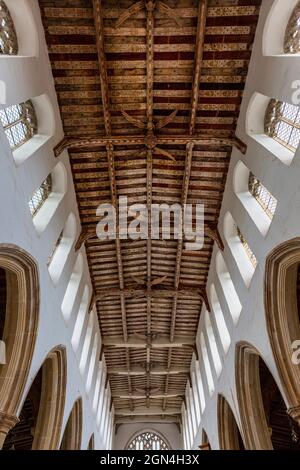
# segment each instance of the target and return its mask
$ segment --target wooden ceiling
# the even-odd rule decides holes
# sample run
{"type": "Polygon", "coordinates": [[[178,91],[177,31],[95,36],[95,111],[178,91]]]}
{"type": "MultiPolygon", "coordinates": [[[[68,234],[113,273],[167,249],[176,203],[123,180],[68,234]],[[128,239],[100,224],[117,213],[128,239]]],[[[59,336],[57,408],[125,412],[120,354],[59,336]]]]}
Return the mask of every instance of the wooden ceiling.
{"type": "Polygon", "coordinates": [[[83,230],[76,248],[85,242],[104,347],[104,351],[115,408],[116,422],[149,421],[179,422],[182,402],[187,382],[202,302],[207,302],[205,290],[214,239],[222,249],[222,243],[216,229],[232,146],[245,152],[245,146],[234,136],[255,33],[261,0],[168,0],[162,1],[39,0],[66,139],[55,149],[57,156],[68,147],[83,230]],[[117,203],[118,196],[128,196],[128,204],[143,203],[150,207],[151,203],[205,203],[205,241],[203,249],[197,252],[186,251],[184,241],[172,240],[117,240],[101,242],[95,237],[96,209],[100,203],[117,203]]]}

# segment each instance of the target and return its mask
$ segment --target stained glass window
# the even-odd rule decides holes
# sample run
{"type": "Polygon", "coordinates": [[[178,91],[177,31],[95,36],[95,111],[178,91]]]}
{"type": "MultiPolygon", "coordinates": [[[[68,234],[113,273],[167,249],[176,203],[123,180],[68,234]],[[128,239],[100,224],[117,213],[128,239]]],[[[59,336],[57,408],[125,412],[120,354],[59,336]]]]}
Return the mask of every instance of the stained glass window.
{"type": "Polygon", "coordinates": [[[0,0],[0,54],[15,55],[18,53],[18,44],[17,37],[13,22],[9,11],[4,1],[0,0]]]}
{"type": "Polygon", "coordinates": [[[254,268],[256,268],[257,264],[257,260],[249,245],[247,241],[241,232],[239,228],[240,227],[236,227],[237,233],[238,236],[248,257],[254,268]]]}
{"type": "Polygon", "coordinates": [[[254,175],[250,172],[249,176],[248,187],[249,191],[263,209],[270,219],[272,219],[275,213],[277,205],[277,201],[275,197],[268,191],[254,175]]]}
{"type": "Polygon", "coordinates": [[[13,150],[19,147],[31,138],[37,131],[37,121],[35,111],[33,105],[30,100],[20,104],[10,106],[0,110],[0,120],[3,126],[11,148],[13,150]]]}
{"type": "Polygon", "coordinates": [[[278,100],[272,99],[267,108],[265,118],[265,133],[278,142],[293,152],[297,151],[300,141],[300,107],[283,102],[278,100]]]}
{"type": "Polygon", "coordinates": [[[32,216],[33,218],[41,208],[45,202],[52,190],[52,178],[50,174],[46,179],[41,185],[34,193],[28,204],[29,204],[29,208],[32,216]]]}
{"type": "Polygon", "coordinates": [[[291,16],[285,32],[284,48],[284,52],[292,54],[300,53],[300,0],[296,6],[291,16]]]}
{"type": "Polygon", "coordinates": [[[63,230],[62,230],[59,236],[59,237],[56,242],[51,253],[48,258],[47,265],[49,266],[56,252],[57,248],[58,248],[63,237],[63,230]]]}
{"type": "Polygon", "coordinates": [[[169,450],[167,443],[158,435],[153,432],[146,432],[137,436],[131,441],[127,447],[128,450],[169,450]]]}

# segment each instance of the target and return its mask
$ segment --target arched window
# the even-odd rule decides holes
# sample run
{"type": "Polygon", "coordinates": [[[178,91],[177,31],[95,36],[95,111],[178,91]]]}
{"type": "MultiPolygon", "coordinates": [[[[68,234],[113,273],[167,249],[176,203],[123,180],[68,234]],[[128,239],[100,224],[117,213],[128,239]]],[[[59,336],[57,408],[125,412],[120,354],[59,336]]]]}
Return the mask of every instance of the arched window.
{"type": "Polygon", "coordinates": [[[300,107],[280,101],[275,99],[271,99],[266,110],[264,125],[265,134],[267,135],[291,151],[295,153],[300,143],[300,107]]]}
{"type": "Polygon", "coordinates": [[[254,175],[251,171],[249,174],[248,188],[250,193],[256,200],[260,205],[269,218],[272,219],[275,213],[277,205],[277,200],[272,195],[262,184],[254,175]]]}
{"type": "Polygon", "coordinates": [[[34,193],[28,204],[32,217],[36,216],[36,215],[43,205],[52,191],[52,178],[51,174],[50,174],[37,190],[34,193]]]}
{"type": "Polygon", "coordinates": [[[237,266],[246,286],[249,287],[257,266],[257,260],[248,243],[247,240],[237,225],[230,212],[227,212],[224,218],[224,234],[232,255],[235,261],[237,266]]]}
{"type": "Polygon", "coordinates": [[[197,361],[195,363],[195,368],[196,384],[199,395],[200,400],[201,412],[203,413],[205,409],[206,403],[205,399],[205,395],[203,385],[201,371],[200,367],[200,363],[201,362],[197,361]]]}
{"type": "Polygon", "coordinates": [[[254,268],[255,269],[257,265],[257,260],[248,243],[246,239],[242,233],[241,232],[238,226],[236,226],[236,228],[237,234],[248,257],[250,261],[254,268]]]}
{"type": "Polygon", "coordinates": [[[0,110],[0,119],[3,126],[11,148],[13,151],[32,138],[37,132],[37,119],[33,104],[30,100],[20,104],[10,106],[0,110]]]}
{"type": "Polygon", "coordinates": [[[200,336],[200,342],[201,348],[202,358],[204,362],[204,366],[207,380],[208,388],[210,396],[212,395],[215,389],[214,384],[211,367],[210,363],[207,349],[205,339],[203,333],[201,333],[200,336]]]}
{"type": "Polygon", "coordinates": [[[58,238],[53,248],[51,253],[48,258],[48,270],[54,284],[57,284],[59,280],[65,266],[76,236],[76,221],[75,217],[73,213],[71,213],[68,218],[65,225],[58,238]]]}
{"type": "Polygon", "coordinates": [[[277,200],[261,182],[246,166],[241,160],[236,165],[233,176],[234,188],[236,195],[260,232],[264,237],[267,235],[277,208],[277,200]]]}
{"type": "Polygon", "coordinates": [[[127,446],[127,450],[170,450],[167,444],[163,438],[157,434],[149,431],[150,432],[145,432],[140,434],[133,439],[131,441],[127,446]]]}
{"type": "Polygon", "coordinates": [[[232,318],[234,324],[236,325],[239,319],[242,310],[242,306],[239,298],[233,283],[228,269],[224,259],[220,251],[216,255],[216,269],[221,286],[232,318]]]}
{"type": "Polygon", "coordinates": [[[300,0],[293,11],[286,29],[284,43],[284,52],[286,53],[293,54],[300,53],[300,0]]]}
{"type": "Polygon", "coordinates": [[[14,24],[9,11],[4,1],[0,0],[0,54],[15,55],[18,53],[18,44],[17,37],[15,29],[14,24]]]}
{"type": "MultiPolygon", "coordinates": [[[[69,322],[72,312],[75,302],[83,272],[83,258],[80,252],[77,257],[71,277],[67,287],[63,301],[61,307],[64,319],[69,322]]],[[[85,303],[88,304],[88,288],[86,285],[85,294],[85,303]]]]}
{"type": "Polygon", "coordinates": [[[212,324],[210,318],[209,314],[206,310],[205,315],[205,321],[206,331],[210,348],[217,377],[219,377],[221,373],[222,369],[222,365],[218,349],[212,324]]]}
{"type": "Polygon", "coordinates": [[[55,254],[56,253],[59,246],[63,238],[64,234],[64,230],[62,230],[53,248],[53,249],[48,258],[47,264],[49,268],[49,266],[51,263],[55,254]]]}
{"type": "Polygon", "coordinates": [[[216,290],[213,283],[211,286],[210,294],[212,306],[213,311],[219,335],[223,348],[225,355],[228,351],[231,343],[231,339],[224,317],[219,301],[216,290]]]}
{"type": "Polygon", "coordinates": [[[85,286],[83,294],[82,299],[77,316],[73,332],[71,342],[74,350],[76,353],[79,347],[83,329],[86,318],[87,312],[88,314],[89,300],[89,290],[88,286],[85,286]]]}

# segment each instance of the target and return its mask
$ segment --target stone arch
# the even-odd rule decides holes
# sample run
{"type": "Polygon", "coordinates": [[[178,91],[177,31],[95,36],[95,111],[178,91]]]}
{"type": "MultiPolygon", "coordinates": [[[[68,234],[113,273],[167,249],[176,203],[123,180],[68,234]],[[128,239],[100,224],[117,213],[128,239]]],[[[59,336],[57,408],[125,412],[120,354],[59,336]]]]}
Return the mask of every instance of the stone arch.
{"type": "Polygon", "coordinates": [[[88,446],[88,450],[95,450],[95,446],[94,439],[95,441],[94,437],[94,434],[92,434],[89,440],[88,446]]]}
{"type": "Polygon", "coordinates": [[[271,345],[275,360],[287,400],[291,417],[300,423],[300,372],[299,365],[293,364],[292,358],[293,352],[292,345],[294,341],[299,340],[300,336],[300,321],[299,310],[300,306],[297,297],[297,284],[300,274],[300,237],[282,243],[276,247],[267,257],[265,269],[265,290],[264,294],[265,312],[268,332],[271,345]]]}
{"type": "Polygon", "coordinates": [[[286,403],[282,395],[278,385],[258,350],[248,343],[242,342],[237,344],[236,351],[236,382],[238,399],[245,446],[248,450],[296,450],[300,448],[300,428],[296,421],[288,414],[286,403]]]}
{"type": "Polygon", "coordinates": [[[66,393],[67,369],[67,362],[66,351],[64,347],[60,346],[49,353],[43,365],[43,375],[41,399],[37,425],[33,445],[33,449],[46,450],[55,450],[59,448],[60,437],[61,433],[66,393]]]}
{"type": "Polygon", "coordinates": [[[60,450],[81,450],[82,428],[82,400],[80,397],[75,403],[69,416],[64,432],[61,443],[60,450]]]}
{"type": "Polygon", "coordinates": [[[244,450],[244,446],[241,434],[238,426],[236,422],[235,417],[231,408],[224,396],[219,395],[217,404],[218,424],[218,429],[220,448],[222,450],[244,450]]]}
{"type": "Polygon", "coordinates": [[[66,352],[64,346],[59,346],[51,351],[47,356],[32,382],[25,399],[21,410],[19,414],[19,423],[8,433],[4,442],[3,449],[30,450],[57,450],[59,446],[64,409],[66,390],[67,367],[66,352]]]}
{"type": "Polygon", "coordinates": [[[199,445],[200,450],[211,450],[211,447],[208,436],[205,430],[203,428],[202,430],[202,435],[201,442],[202,440],[200,447],[199,445]]]}
{"type": "Polygon", "coordinates": [[[8,432],[18,421],[18,413],[24,389],[28,376],[34,349],[38,326],[40,297],[39,288],[39,280],[37,264],[29,254],[15,245],[0,245],[0,267],[6,272],[7,291],[5,320],[4,324],[3,335],[6,351],[6,363],[0,366],[0,448],[8,432]]]}
{"type": "Polygon", "coordinates": [[[273,449],[267,424],[265,418],[260,389],[259,372],[259,353],[254,347],[247,343],[239,343],[236,347],[236,379],[237,393],[240,411],[241,421],[245,442],[246,448],[252,450],[271,450],[273,449]]]}

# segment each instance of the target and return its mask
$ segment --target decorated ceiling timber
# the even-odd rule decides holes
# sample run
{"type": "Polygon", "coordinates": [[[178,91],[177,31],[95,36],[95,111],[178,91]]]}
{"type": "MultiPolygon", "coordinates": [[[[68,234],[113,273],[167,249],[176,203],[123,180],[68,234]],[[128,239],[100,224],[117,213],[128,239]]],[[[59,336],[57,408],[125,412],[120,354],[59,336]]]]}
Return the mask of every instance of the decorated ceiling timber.
{"type": "Polygon", "coordinates": [[[85,243],[94,292],[117,423],[135,420],[179,422],[192,354],[197,352],[195,340],[202,303],[209,307],[205,289],[214,241],[222,248],[222,242],[216,230],[232,147],[246,151],[235,133],[258,17],[261,0],[168,0],[162,1],[39,0],[65,135],[65,139],[56,149],[57,157],[64,148],[68,148],[82,226],[82,233],[76,248],[85,243]],[[95,233],[97,207],[104,202],[116,204],[120,196],[128,197],[128,205],[142,203],[150,209],[151,204],[190,204],[203,203],[205,208],[205,237],[203,250],[188,251],[183,240],[122,240],[99,241],[95,233]]]}

